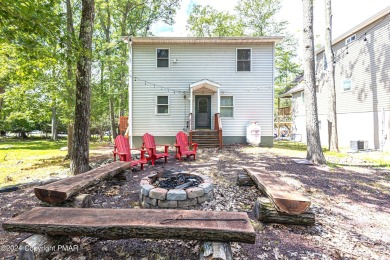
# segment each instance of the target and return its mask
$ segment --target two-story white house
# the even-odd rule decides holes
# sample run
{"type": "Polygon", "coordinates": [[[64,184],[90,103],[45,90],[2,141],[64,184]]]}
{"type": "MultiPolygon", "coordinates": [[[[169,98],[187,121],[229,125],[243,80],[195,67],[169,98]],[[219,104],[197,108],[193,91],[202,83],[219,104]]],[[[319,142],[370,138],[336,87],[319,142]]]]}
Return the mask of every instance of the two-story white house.
{"type": "MultiPolygon", "coordinates": [[[[358,141],[367,144],[368,149],[381,149],[390,151],[390,6],[354,27],[332,41],[332,47],[335,57],[335,61],[326,61],[323,48],[316,50],[317,103],[321,141],[323,146],[328,146],[328,136],[327,115],[328,109],[327,70],[328,66],[334,66],[335,70],[336,102],[338,135],[340,147],[349,147],[358,141]]],[[[294,88],[282,95],[282,97],[292,97],[293,131],[298,140],[306,141],[304,94],[304,81],[294,88]]]]}
{"type": "Polygon", "coordinates": [[[142,141],[142,135],[147,132],[154,135],[157,143],[166,143],[173,144],[177,133],[184,130],[191,136],[192,140],[201,142],[201,135],[207,135],[206,139],[212,140],[214,130],[222,129],[223,144],[246,143],[246,128],[251,121],[256,121],[261,128],[261,145],[272,146],[273,142],[274,55],[275,44],[284,37],[152,37],[129,37],[125,39],[129,45],[129,126],[132,143],[138,147],[142,141]]]}

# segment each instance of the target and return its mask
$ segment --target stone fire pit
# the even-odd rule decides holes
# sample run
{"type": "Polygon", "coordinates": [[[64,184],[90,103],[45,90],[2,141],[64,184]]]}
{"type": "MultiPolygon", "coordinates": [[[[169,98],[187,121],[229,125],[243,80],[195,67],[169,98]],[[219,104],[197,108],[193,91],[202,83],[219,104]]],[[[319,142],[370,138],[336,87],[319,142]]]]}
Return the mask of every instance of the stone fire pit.
{"type": "Polygon", "coordinates": [[[190,173],[186,171],[178,171],[166,170],[166,171],[150,175],[143,178],[140,183],[141,188],[140,193],[140,203],[142,207],[147,208],[186,208],[200,204],[213,198],[213,186],[211,178],[207,176],[195,173],[190,173]],[[189,187],[182,187],[190,185],[189,187]]]}

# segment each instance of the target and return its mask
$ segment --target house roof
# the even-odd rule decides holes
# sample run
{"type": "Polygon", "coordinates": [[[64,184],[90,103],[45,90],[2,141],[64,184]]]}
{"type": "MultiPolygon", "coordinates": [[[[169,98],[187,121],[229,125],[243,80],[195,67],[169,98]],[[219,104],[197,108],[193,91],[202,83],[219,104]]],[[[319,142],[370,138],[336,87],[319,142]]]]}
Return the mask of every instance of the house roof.
{"type": "Polygon", "coordinates": [[[300,83],[293,88],[288,91],[284,93],[279,96],[281,98],[287,98],[292,96],[292,94],[300,91],[304,90],[304,84],[302,80],[300,83]]]}
{"type": "Polygon", "coordinates": [[[284,36],[273,36],[251,37],[133,37],[129,36],[123,38],[125,42],[131,42],[134,44],[195,44],[249,44],[272,43],[277,43],[283,40],[284,36]]]}
{"type": "MultiPolygon", "coordinates": [[[[332,43],[333,46],[343,40],[352,35],[358,31],[371,24],[375,22],[385,16],[389,14],[390,14],[390,6],[383,10],[354,27],[341,35],[333,40],[332,43]]],[[[324,47],[320,48],[321,49],[316,50],[316,54],[318,54],[324,51],[324,47]]]]}

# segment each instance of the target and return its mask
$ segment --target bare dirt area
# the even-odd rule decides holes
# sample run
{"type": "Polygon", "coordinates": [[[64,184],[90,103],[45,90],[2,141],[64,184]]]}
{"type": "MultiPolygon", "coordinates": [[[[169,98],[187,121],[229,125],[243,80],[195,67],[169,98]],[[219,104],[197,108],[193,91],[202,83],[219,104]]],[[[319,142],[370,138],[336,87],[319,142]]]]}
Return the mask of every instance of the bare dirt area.
{"type": "MultiPolygon", "coordinates": [[[[293,157],[275,154],[272,149],[234,145],[225,147],[221,150],[217,149],[199,149],[196,161],[190,160],[178,161],[173,158],[173,153],[167,164],[158,161],[155,167],[147,166],[144,171],[133,169],[133,179],[127,181],[113,180],[107,181],[88,189],[87,193],[93,195],[93,208],[138,208],[139,179],[163,168],[172,168],[200,173],[213,178],[215,199],[191,208],[201,210],[248,212],[257,235],[255,244],[232,243],[233,259],[390,259],[390,172],[386,169],[358,166],[332,168],[325,166],[300,165],[292,161],[293,157]],[[316,224],[310,227],[276,224],[264,224],[254,219],[253,208],[255,199],[262,194],[254,187],[242,187],[235,185],[236,174],[243,171],[241,166],[256,166],[263,167],[291,185],[311,200],[312,208],[316,215],[316,224]]],[[[47,257],[51,259],[198,259],[200,241],[133,239],[119,240],[104,240],[86,237],[73,237],[65,243],[78,250],[55,250],[47,257]]],[[[0,194],[0,223],[15,215],[40,205],[33,193],[33,186],[20,190],[0,194]]],[[[0,258],[13,259],[17,256],[17,244],[25,238],[30,234],[6,232],[0,228],[0,258]]],[[[95,158],[94,166],[109,162],[109,151],[95,158]]]]}

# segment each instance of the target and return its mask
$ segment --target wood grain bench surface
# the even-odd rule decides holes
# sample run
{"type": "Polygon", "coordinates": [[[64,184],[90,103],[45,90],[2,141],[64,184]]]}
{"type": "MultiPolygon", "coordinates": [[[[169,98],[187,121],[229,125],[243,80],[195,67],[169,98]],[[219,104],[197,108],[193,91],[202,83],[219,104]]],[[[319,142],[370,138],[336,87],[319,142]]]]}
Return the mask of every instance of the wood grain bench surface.
{"type": "Polygon", "coordinates": [[[92,170],[81,174],[70,177],[51,183],[47,185],[41,186],[34,188],[34,192],[37,198],[41,200],[50,204],[56,204],[62,202],[66,200],[80,191],[88,187],[96,184],[100,181],[104,179],[111,178],[127,169],[131,169],[131,163],[129,162],[118,161],[109,164],[92,170]]]}
{"type": "Polygon", "coordinates": [[[187,210],[149,209],[107,209],[83,208],[37,207],[14,217],[3,223],[3,229],[7,231],[33,233],[52,235],[79,236],[86,236],[110,239],[140,238],[161,239],[176,239],[254,243],[256,235],[249,218],[247,214],[242,212],[219,212],[209,211],[187,210]],[[180,216],[185,219],[192,218],[208,219],[212,221],[198,220],[178,220],[164,224],[160,222],[165,219],[174,219],[180,216]],[[245,221],[234,221],[235,219],[245,221]],[[227,218],[233,221],[226,221],[227,218]]]}
{"type": "Polygon", "coordinates": [[[297,191],[291,186],[273,174],[267,171],[263,168],[253,167],[243,167],[243,168],[257,185],[259,189],[267,195],[273,203],[275,207],[278,211],[290,214],[300,214],[306,211],[309,207],[311,203],[310,200],[297,191]]]}

